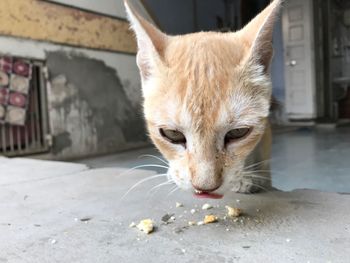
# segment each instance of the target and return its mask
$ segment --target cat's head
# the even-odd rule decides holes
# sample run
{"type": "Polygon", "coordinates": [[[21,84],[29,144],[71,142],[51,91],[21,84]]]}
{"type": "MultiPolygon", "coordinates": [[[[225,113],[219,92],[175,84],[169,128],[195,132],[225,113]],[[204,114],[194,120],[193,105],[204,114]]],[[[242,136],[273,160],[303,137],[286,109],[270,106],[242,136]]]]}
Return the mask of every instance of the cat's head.
{"type": "Polygon", "coordinates": [[[242,170],[246,159],[256,146],[264,132],[269,112],[271,89],[269,69],[273,51],[272,44],[273,25],[278,15],[280,0],[275,0],[262,12],[240,31],[233,33],[203,32],[178,36],[167,36],[139,15],[126,3],[126,9],[138,42],[137,63],[141,74],[145,117],[151,139],[169,163],[168,175],[179,187],[193,191],[197,190],[207,192],[223,193],[240,183],[242,170]]]}

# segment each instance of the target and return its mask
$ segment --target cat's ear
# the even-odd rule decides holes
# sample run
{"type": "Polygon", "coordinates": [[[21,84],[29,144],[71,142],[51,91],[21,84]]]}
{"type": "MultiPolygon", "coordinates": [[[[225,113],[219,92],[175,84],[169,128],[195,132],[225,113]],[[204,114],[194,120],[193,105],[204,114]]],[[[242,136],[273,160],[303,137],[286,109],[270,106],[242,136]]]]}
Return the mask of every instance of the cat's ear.
{"type": "Polygon", "coordinates": [[[124,0],[124,3],[128,17],[132,28],[136,35],[138,47],[137,58],[137,64],[140,70],[143,80],[145,80],[150,76],[157,66],[162,61],[167,44],[168,40],[168,36],[159,30],[139,14],[135,10],[130,4],[128,0],[124,0]]]}
{"type": "Polygon", "coordinates": [[[264,73],[268,72],[272,58],[273,54],[273,48],[272,44],[274,24],[278,18],[282,3],[282,0],[274,0],[260,13],[243,28],[239,33],[242,34],[243,40],[249,48],[249,56],[248,61],[259,65],[263,67],[264,73]]]}

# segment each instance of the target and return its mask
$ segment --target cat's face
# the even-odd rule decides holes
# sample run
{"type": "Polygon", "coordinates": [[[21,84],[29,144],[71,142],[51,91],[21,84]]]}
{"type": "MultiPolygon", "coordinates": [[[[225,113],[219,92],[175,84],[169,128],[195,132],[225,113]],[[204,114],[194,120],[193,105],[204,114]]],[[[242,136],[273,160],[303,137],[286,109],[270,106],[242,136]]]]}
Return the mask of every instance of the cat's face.
{"type": "Polygon", "coordinates": [[[270,83],[268,78],[264,76],[263,68],[256,67],[252,70],[244,62],[244,46],[240,45],[241,41],[216,33],[201,33],[177,38],[169,44],[167,52],[164,57],[167,66],[159,68],[159,72],[144,82],[144,111],[151,138],[161,152],[169,162],[170,168],[168,174],[183,189],[196,189],[206,191],[211,191],[220,188],[216,191],[222,192],[239,184],[241,179],[240,175],[247,155],[253,150],[264,131],[265,124],[269,109],[270,91],[270,83]]]}
{"type": "Polygon", "coordinates": [[[247,157],[254,149],[264,132],[268,114],[271,94],[271,87],[268,69],[272,53],[271,43],[273,18],[274,20],[280,2],[276,1],[243,30],[236,33],[200,33],[170,37],[165,35],[129,10],[129,15],[138,38],[139,50],[137,60],[141,72],[144,100],[144,112],[150,136],[160,151],[169,162],[168,175],[179,187],[193,191],[213,192],[222,194],[229,189],[239,188],[242,178],[242,171],[247,157]]]}

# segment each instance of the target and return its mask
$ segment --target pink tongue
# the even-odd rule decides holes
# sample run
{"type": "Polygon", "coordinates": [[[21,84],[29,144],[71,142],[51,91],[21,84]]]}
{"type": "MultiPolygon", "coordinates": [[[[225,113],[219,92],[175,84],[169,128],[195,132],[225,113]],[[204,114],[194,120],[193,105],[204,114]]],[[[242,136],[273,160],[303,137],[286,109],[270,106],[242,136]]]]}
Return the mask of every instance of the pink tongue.
{"type": "Polygon", "coordinates": [[[207,198],[216,199],[220,199],[224,196],[219,194],[206,193],[204,192],[199,194],[195,193],[194,195],[199,198],[207,198]]]}

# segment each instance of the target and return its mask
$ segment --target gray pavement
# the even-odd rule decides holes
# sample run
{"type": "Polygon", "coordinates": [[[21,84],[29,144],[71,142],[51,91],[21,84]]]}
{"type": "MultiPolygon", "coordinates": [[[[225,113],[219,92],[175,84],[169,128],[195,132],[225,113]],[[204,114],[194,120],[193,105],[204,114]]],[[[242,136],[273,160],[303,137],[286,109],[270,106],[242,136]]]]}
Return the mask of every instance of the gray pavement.
{"type": "Polygon", "coordinates": [[[124,168],[113,168],[87,169],[86,165],[14,159],[0,159],[0,262],[170,262],[349,262],[350,248],[350,194],[327,193],[311,190],[297,190],[289,192],[275,192],[253,195],[242,195],[231,193],[221,200],[205,200],[193,198],[191,194],[177,191],[169,195],[174,186],[163,186],[154,191],[149,191],[152,187],[165,181],[163,177],[154,178],[139,185],[121,200],[121,198],[132,185],[147,177],[155,175],[155,171],[137,170],[126,173],[124,168]],[[154,219],[157,228],[154,233],[147,235],[134,228],[129,228],[129,224],[146,218],[154,219]],[[242,208],[245,214],[237,222],[223,219],[226,204],[242,208]],[[208,213],[213,213],[221,218],[218,223],[208,225],[187,227],[188,221],[192,220],[199,221],[208,213]],[[161,218],[167,213],[174,214],[176,221],[167,225],[161,224],[161,218]],[[205,212],[199,208],[207,201],[215,207],[205,212]],[[182,202],[185,207],[175,208],[175,202],[182,202]],[[193,214],[189,213],[191,209],[199,209],[193,214]]]}

